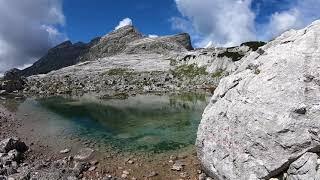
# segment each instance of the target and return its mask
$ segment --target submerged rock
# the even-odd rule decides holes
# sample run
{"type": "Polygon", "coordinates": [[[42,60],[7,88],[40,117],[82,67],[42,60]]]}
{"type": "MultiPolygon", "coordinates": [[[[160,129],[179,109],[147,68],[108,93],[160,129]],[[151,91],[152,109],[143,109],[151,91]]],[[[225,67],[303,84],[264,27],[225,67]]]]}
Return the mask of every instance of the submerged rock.
{"type": "Polygon", "coordinates": [[[82,148],[84,149],[80,149],[80,151],[75,155],[74,159],[77,160],[81,161],[86,160],[88,160],[92,155],[94,151],[93,149],[89,148],[82,148]]]}
{"type": "MultiPolygon", "coordinates": [[[[242,60],[243,61],[237,70],[229,76],[222,79],[203,115],[197,136],[197,147],[198,155],[207,174],[217,179],[267,179],[275,176],[289,168],[290,164],[309,151],[319,152],[320,146],[320,76],[319,72],[320,66],[320,46],[319,42],[320,34],[320,21],[316,21],[308,27],[299,31],[292,30],[285,33],[242,60]]],[[[314,157],[305,161],[307,166],[302,169],[294,169],[294,163],[289,170],[291,177],[305,168],[312,169],[314,165],[314,157]]],[[[313,172],[304,177],[314,176],[313,172]]]]}

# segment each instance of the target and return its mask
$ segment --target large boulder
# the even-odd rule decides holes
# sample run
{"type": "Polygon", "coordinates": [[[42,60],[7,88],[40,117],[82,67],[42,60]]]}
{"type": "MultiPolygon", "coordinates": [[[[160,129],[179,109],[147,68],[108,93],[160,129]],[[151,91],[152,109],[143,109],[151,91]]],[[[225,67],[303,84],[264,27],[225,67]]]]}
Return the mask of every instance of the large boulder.
{"type": "Polygon", "coordinates": [[[24,142],[20,141],[20,139],[13,137],[15,138],[9,138],[5,139],[0,142],[0,153],[7,153],[11,151],[12,150],[17,150],[19,152],[23,153],[28,150],[28,148],[24,142]]]}
{"type": "Polygon", "coordinates": [[[319,164],[318,165],[318,160],[319,158],[317,154],[313,153],[307,152],[297,160],[291,164],[288,170],[288,180],[307,180],[312,179],[319,180],[320,178],[320,172],[318,168],[319,164]]]}
{"type": "Polygon", "coordinates": [[[14,68],[6,72],[5,73],[3,79],[6,80],[18,80],[20,79],[20,75],[18,74],[22,71],[16,68],[14,68]]]}
{"type": "Polygon", "coordinates": [[[66,41],[49,50],[48,53],[41,58],[31,66],[25,69],[20,72],[20,75],[25,76],[29,76],[37,74],[45,74],[51,71],[60,69],[64,67],[70,66],[80,62],[81,56],[85,54],[88,50],[90,48],[90,44],[81,43],[81,42],[73,44],[72,43],[71,41],[66,41]]]}
{"type": "Polygon", "coordinates": [[[0,81],[0,90],[5,90],[3,91],[8,92],[10,93],[14,91],[21,90],[23,90],[24,89],[25,81],[20,75],[20,72],[22,72],[18,69],[12,69],[8,71],[4,74],[3,80],[0,81]]]}
{"type": "Polygon", "coordinates": [[[293,30],[289,31],[249,55],[235,72],[221,81],[204,113],[198,131],[196,144],[198,155],[205,170],[209,175],[217,179],[238,179],[242,180],[251,179],[267,179],[277,175],[288,169],[291,163],[307,152],[320,152],[320,38],[320,21],[316,21],[308,27],[299,31],[293,30]]]}

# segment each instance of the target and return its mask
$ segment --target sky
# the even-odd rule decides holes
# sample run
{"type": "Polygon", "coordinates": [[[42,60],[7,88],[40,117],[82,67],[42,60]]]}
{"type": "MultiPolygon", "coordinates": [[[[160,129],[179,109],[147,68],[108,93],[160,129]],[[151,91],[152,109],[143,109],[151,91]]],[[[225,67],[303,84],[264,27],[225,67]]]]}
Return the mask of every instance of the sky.
{"type": "Polygon", "coordinates": [[[66,40],[88,42],[95,37],[104,35],[124,25],[133,25],[141,32],[152,37],[186,32],[191,35],[193,46],[198,47],[205,47],[210,45],[227,47],[238,45],[243,42],[255,40],[267,41],[290,29],[302,28],[320,18],[320,0],[90,0],[30,0],[26,1],[16,0],[0,0],[0,74],[13,67],[23,68],[29,66],[45,54],[52,47],[66,40]]]}

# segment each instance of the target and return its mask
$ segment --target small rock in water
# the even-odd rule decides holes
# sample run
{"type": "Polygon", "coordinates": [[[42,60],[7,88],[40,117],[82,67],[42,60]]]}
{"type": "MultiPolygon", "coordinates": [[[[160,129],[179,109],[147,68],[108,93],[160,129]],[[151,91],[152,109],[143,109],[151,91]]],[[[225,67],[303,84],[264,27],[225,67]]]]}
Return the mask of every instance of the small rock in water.
{"type": "Polygon", "coordinates": [[[61,150],[60,153],[61,154],[65,154],[70,152],[70,149],[63,149],[65,150],[61,150]]]}
{"type": "Polygon", "coordinates": [[[90,158],[94,151],[93,149],[89,148],[84,148],[80,150],[74,158],[75,160],[79,160],[81,161],[86,160],[90,158]]]}

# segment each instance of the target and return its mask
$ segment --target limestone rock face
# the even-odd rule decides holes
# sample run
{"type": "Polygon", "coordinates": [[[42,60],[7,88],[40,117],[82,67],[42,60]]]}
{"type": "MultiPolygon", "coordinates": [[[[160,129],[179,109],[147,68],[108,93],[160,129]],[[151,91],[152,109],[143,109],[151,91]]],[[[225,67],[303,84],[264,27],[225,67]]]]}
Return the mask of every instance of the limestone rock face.
{"type": "Polygon", "coordinates": [[[174,40],[170,39],[156,38],[143,38],[129,43],[124,51],[124,53],[129,54],[153,54],[151,53],[160,54],[168,54],[173,53],[186,52],[187,51],[185,47],[174,40]]]}
{"type": "Polygon", "coordinates": [[[289,168],[290,164],[308,151],[319,152],[320,146],[320,21],[316,21],[305,29],[288,31],[243,59],[241,64],[237,70],[229,76],[222,79],[203,115],[198,131],[196,144],[199,157],[204,168],[209,175],[218,179],[267,179],[277,175],[289,168]]]}
{"type": "Polygon", "coordinates": [[[319,180],[320,176],[320,173],[317,166],[318,166],[318,162],[317,164],[318,158],[319,158],[317,154],[313,153],[307,152],[297,160],[290,165],[288,172],[288,180],[301,180],[314,179],[319,180]]]}
{"type": "Polygon", "coordinates": [[[96,60],[99,58],[101,58],[115,55],[123,52],[126,47],[127,44],[134,41],[142,38],[142,34],[135,28],[132,26],[125,26],[106,35],[99,40],[96,44],[91,47],[90,48],[86,54],[81,57],[81,61],[89,61],[96,60]]]}
{"type": "Polygon", "coordinates": [[[181,45],[186,49],[190,51],[191,50],[193,50],[193,47],[192,47],[190,35],[186,33],[182,33],[180,34],[169,36],[165,36],[160,38],[163,40],[174,41],[181,45]]]}

